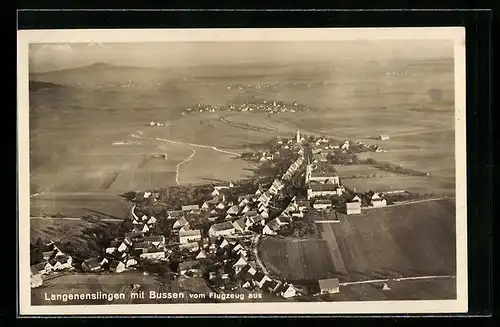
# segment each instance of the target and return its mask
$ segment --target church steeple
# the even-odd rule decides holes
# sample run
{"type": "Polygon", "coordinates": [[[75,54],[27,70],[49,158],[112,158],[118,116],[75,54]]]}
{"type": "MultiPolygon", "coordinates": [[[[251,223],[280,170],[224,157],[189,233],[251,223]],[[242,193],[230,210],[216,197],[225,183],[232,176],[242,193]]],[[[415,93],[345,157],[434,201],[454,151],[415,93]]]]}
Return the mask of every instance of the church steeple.
{"type": "Polygon", "coordinates": [[[297,143],[301,143],[301,140],[300,133],[299,129],[297,129],[296,134],[296,141],[297,143]]]}

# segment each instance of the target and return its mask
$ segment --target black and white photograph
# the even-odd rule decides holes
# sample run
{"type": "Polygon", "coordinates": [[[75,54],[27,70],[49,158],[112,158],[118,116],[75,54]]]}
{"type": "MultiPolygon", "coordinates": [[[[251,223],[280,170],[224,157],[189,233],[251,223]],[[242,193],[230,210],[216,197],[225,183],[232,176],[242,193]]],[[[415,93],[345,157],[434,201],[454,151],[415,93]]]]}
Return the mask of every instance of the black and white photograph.
{"type": "Polygon", "coordinates": [[[26,314],[244,314],[431,313],[467,311],[467,285],[465,105],[465,38],[463,28],[430,28],[314,29],[78,30],[18,31],[19,245],[20,311],[26,314]]]}

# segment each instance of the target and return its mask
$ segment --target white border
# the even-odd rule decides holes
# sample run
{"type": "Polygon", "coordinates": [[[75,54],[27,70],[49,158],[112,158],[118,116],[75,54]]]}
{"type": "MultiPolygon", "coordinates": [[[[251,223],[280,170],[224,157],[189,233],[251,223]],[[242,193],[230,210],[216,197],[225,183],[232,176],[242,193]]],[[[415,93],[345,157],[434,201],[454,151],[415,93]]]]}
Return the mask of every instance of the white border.
{"type": "Polygon", "coordinates": [[[465,27],[427,27],[425,28],[348,28],[294,29],[163,29],[139,30],[130,29],[104,30],[26,30],[18,31],[18,160],[19,174],[19,311],[19,315],[137,315],[155,314],[176,315],[207,314],[239,315],[244,314],[355,314],[442,313],[464,313],[468,310],[467,276],[466,149],[465,82],[465,27]],[[31,294],[29,270],[29,233],[30,229],[29,210],[29,132],[28,51],[30,43],[65,43],[88,42],[116,43],[133,42],[246,41],[308,41],[375,40],[379,39],[434,39],[453,40],[455,61],[455,108],[456,201],[457,285],[457,300],[416,301],[398,301],[278,303],[184,304],[99,305],[31,306],[31,294]]]}

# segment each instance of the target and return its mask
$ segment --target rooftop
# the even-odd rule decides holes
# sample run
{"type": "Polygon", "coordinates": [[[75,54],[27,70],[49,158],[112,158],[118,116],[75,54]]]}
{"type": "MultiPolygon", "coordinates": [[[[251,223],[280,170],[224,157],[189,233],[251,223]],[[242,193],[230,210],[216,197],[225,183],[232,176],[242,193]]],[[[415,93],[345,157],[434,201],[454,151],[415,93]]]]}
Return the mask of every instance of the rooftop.
{"type": "Polygon", "coordinates": [[[322,279],[318,281],[320,289],[334,289],[339,287],[339,282],[338,278],[332,278],[328,279],[322,279]]]}
{"type": "Polygon", "coordinates": [[[337,189],[337,185],[333,184],[310,184],[309,187],[312,191],[334,191],[337,189]]]}

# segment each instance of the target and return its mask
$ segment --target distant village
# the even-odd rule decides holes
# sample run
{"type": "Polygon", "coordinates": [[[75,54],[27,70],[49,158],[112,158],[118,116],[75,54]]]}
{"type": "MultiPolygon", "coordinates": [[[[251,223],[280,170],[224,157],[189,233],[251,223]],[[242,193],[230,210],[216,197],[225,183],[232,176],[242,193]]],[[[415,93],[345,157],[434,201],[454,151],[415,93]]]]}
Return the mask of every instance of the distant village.
{"type": "MultiPolygon", "coordinates": [[[[289,281],[273,277],[259,259],[257,245],[261,237],[290,236],[293,229],[298,229],[313,218],[338,221],[336,213],[341,212],[348,215],[360,215],[364,207],[385,207],[393,194],[384,194],[371,191],[360,193],[345,187],[339,177],[334,166],[329,160],[332,156],[348,155],[354,146],[358,151],[382,151],[379,146],[346,141],[340,144],[323,137],[303,137],[297,129],[296,137],[289,139],[277,139],[270,150],[246,154],[245,160],[272,161],[286,153],[289,163],[284,171],[276,176],[268,183],[259,184],[250,192],[235,194],[238,184],[232,182],[212,186],[208,195],[192,203],[184,203],[174,210],[168,210],[161,216],[150,214],[144,203],[156,203],[160,201],[161,191],[136,192],[133,206],[126,220],[129,227],[122,236],[116,237],[103,249],[101,255],[83,260],[79,266],[75,266],[71,255],[63,251],[54,243],[49,244],[49,249],[43,253],[43,261],[31,266],[31,287],[43,286],[43,280],[52,274],[75,269],[87,273],[119,273],[129,270],[140,270],[144,263],[155,264],[168,264],[175,277],[204,278],[211,289],[231,291],[240,287],[250,290],[258,290],[287,299],[303,295],[309,291],[289,281]],[[203,219],[207,225],[198,224],[203,219]]],[[[339,292],[339,281],[336,277],[317,281],[317,290],[314,294],[326,294],[339,292]]],[[[381,141],[389,136],[380,136],[381,141]]]]}
{"type": "Polygon", "coordinates": [[[186,115],[199,112],[218,112],[222,111],[235,112],[266,112],[271,114],[280,113],[291,112],[291,113],[311,110],[311,108],[297,102],[289,103],[281,101],[273,101],[266,100],[259,102],[248,102],[228,104],[199,104],[194,108],[188,108],[180,114],[182,115],[186,115]]]}

